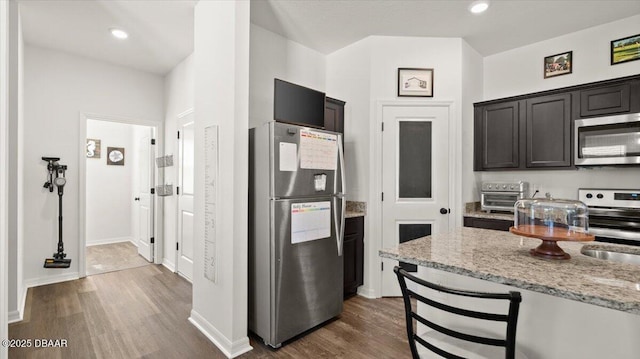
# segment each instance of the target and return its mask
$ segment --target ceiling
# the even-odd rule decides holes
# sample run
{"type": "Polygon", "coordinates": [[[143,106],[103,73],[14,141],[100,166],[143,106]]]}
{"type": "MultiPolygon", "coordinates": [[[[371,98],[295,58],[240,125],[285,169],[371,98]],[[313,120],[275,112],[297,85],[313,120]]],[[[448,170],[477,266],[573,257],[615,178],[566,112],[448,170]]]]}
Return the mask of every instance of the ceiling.
{"type": "Polygon", "coordinates": [[[20,0],[20,8],[24,39],[27,44],[54,49],[158,74],[164,75],[193,52],[193,37],[194,8],[196,1],[186,0],[175,1],[91,0],[74,1],[52,0],[20,0]],[[122,28],[130,34],[127,40],[117,40],[108,32],[111,27],[122,28]]]}
{"type": "MultiPolygon", "coordinates": [[[[595,1],[557,0],[551,1],[493,0],[488,11],[480,15],[474,15],[467,11],[470,0],[251,0],[251,22],[322,53],[327,54],[371,35],[445,37],[461,37],[484,56],[489,55],[630,16],[640,14],[640,1],[595,1]]],[[[23,34],[26,43],[59,50],[162,75],[167,73],[193,51],[194,7],[198,0],[20,0],[23,34]],[[114,39],[108,31],[113,27],[121,27],[129,33],[129,38],[125,41],[114,39]]]]}
{"type": "Polygon", "coordinates": [[[631,16],[640,14],[640,0],[629,1],[607,0],[603,1],[549,0],[493,0],[488,10],[480,15],[471,14],[467,9],[473,0],[356,0],[267,0],[257,1],[251,2],[251,18],[253,23],[323,53],[328,54],[371,35],[440,37],[460,37],[484,56],[490,55],[631,16]]]}

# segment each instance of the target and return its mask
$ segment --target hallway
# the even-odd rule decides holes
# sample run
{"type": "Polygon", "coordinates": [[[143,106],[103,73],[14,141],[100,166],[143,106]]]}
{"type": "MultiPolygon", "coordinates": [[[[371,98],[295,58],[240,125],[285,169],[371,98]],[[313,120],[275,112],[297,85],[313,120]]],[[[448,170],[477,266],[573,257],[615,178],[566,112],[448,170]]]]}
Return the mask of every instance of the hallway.
{"type": "MultiPolygon", "coordinates": [[[[28,291],[24,320],[9,326],[9,337],[15,339],[67,339],[67,348],[12,348],[9,352],[10,358],[218,358],[226,358],[214,345],[187,320],[191,309],[192,293],[191,284],[162,266],[148,265],[141,267],[91,276],[84,279],[32,288],[28,291]]],[[[289,344],[276,351],[269,349],[254,337],[250,337],[254,349],[239,358],[401,358],[410,356],[404,325],[404,315],[401,298],[391,298],[371,300],[356,296],[346,301],[344,311],[340,318],[289,344]]]]}

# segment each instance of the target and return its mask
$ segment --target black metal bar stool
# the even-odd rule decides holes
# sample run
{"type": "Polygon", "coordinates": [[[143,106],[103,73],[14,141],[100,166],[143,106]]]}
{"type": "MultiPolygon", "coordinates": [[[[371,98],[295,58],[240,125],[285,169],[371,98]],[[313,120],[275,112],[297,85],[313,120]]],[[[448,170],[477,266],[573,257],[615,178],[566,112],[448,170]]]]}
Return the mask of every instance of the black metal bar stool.
{"type": "Polygon", "coordinates": [[[463,353],[474,353],[473,357],[482,358],[498,358],[503,357],[507,359],[526,358],[522,353],[516,351],[516,329],[521,297],[520,292],[511,291],[507,293],[492,293],[468,291],[441,286],[416,277],[397,266],[393,268],[397,276],[402,291],[405,308],[407,333],[413,359],[419,359],[416,342],[442,357],[453,359],[463,359],[465,354],[455,354],[450,352],[461,348],[463,353]],[[487,337],[463,332],[438,325],[419,314],[412,308],[411,297],[418,301],[434,308],[461,316],[489,321],[506,322],[506,332],[504,338],[487,337]],[[486,299],[509,300],[508,314],[499,314],[470,310],[456,307],[429,299],[408,288],[405,278],[421,286],[425,287],[451,295],[486,299]],[[414,332],[414,320],[430,328],[426,333],[418,335],[414,332]]]}

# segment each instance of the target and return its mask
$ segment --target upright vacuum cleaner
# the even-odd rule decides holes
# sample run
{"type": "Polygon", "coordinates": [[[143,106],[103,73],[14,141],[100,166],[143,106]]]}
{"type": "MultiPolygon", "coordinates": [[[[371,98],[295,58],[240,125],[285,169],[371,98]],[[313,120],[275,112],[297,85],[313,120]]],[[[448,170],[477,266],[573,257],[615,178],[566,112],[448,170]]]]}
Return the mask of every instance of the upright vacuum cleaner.
{"type": "Polygon", "coordinates": [[[61,158],[53,157],[42,157],[42,160],[47,161],[48,178],[43,187],[48,188],[50,193],[54,191],[54,186],[57,187],[57,191],[59,200],[58,233],[58,238],[57,253],[53,253],[53,258],[49,258],[45,259],[44,268],[69,268],[71,263],[71,259],[66,259],[66,254],[64,253],[63,234],[63,229],[62,225],[63,221],[62,212],[62,204],[63,190],[66,183],[65,173],[67,169],[67,165],[60,165],[58,162],[61,158]]]}

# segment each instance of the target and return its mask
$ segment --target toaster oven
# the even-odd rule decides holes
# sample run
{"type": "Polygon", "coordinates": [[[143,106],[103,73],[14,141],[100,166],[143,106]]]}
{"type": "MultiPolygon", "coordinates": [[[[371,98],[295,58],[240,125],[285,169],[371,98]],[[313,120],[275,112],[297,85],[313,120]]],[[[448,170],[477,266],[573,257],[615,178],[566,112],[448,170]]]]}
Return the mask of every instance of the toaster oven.
{"type": "Polygon", "coordinates": [[[481,209],[488,212],[495,211],[504,211],[513,212],[515,202],[523,198],[528,197],[529,189],[528,182],[518,181],[516,182],[483,182],[481,192],[481,209]]]}

